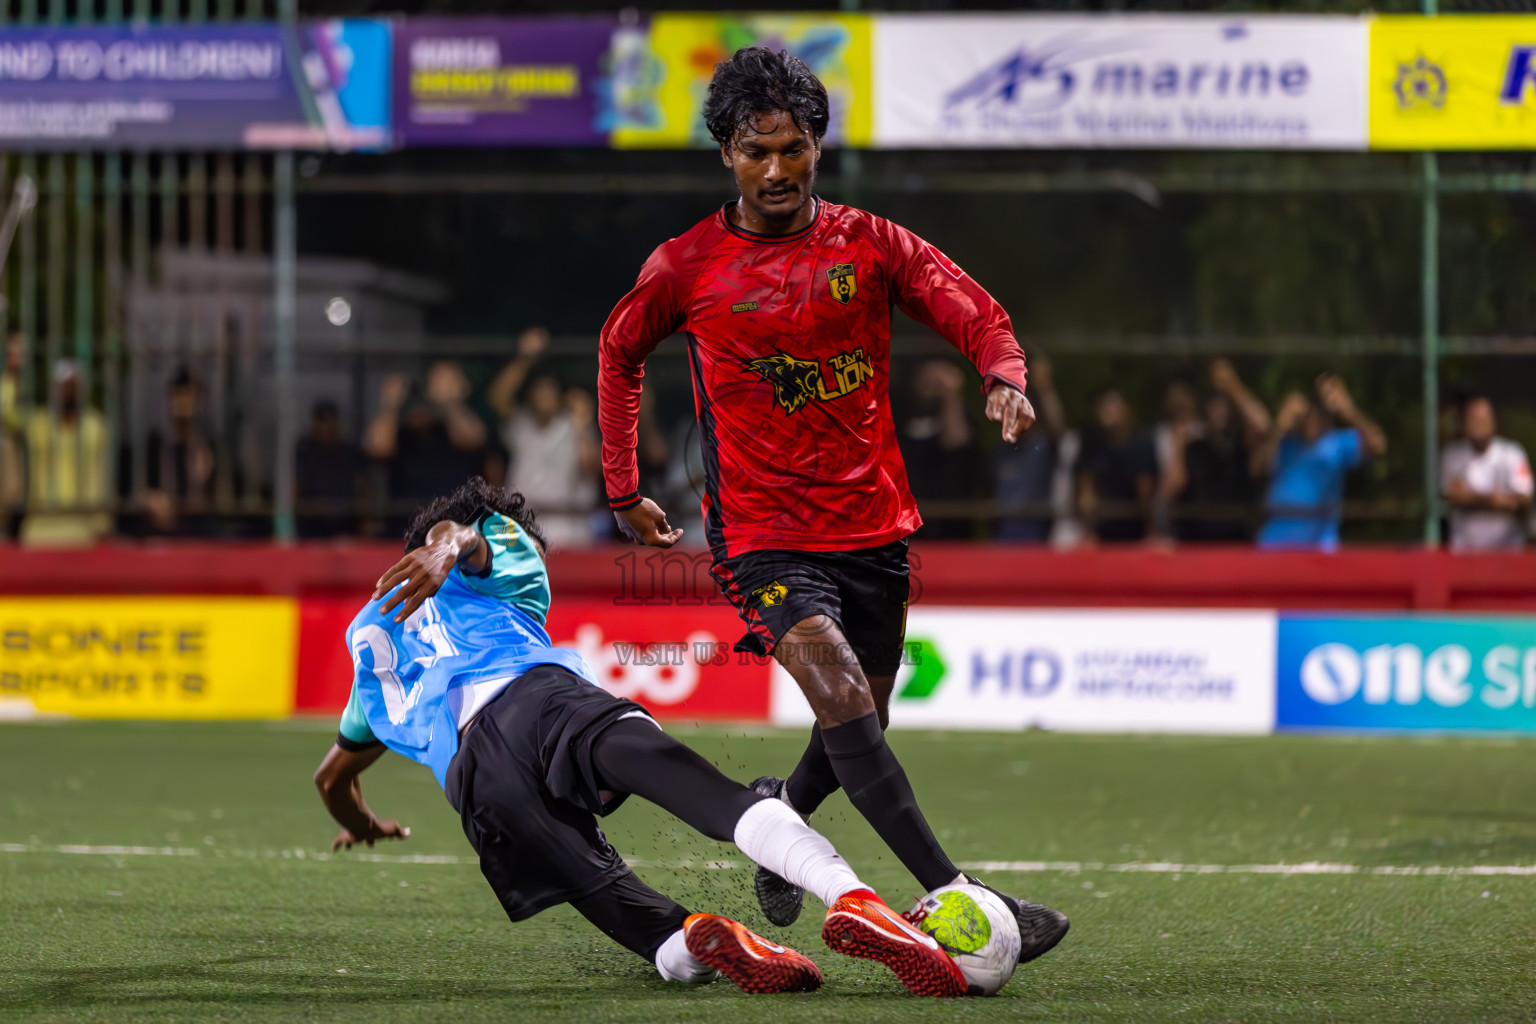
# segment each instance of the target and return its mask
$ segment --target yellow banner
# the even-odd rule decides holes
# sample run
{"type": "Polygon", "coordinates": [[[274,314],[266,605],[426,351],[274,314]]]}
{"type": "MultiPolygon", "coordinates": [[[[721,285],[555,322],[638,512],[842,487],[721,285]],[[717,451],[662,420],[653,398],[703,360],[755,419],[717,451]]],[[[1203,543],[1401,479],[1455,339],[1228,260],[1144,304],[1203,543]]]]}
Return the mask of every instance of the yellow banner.
{"type": "Polygon", "coordinates": [[[1536,16],[1449,15],[1445,16],[1383,16],[1375,19],[1371,29],[1369,72],[1370,146],[1383,149],[1536,149],[1536,16]]]}
{"type": "Polygon", "coordinates": [[[612,136],[617,148],[669,148],[714,145],[702,121],[703,103],[717,62],[726,60],[740,47],[759,45],[790,52],[804,60],[828,89],[831,121],[826,139],[828,145],[868,146],[872,126],[871,55],[872,22],[868,16],[853,14],[755,15],[661,14],[652,18],[644,57],[629,56],[615,76],[615,89],[623,115],[612,136]]]}
{"type": "Polygon", "coordinates": [[[297,602],[284,598],[28,598],[0,599],[0,707],[26,701],[39,712],[102,718],[198,719],[282,717],[292,713],[298,621],[297,602]]]}

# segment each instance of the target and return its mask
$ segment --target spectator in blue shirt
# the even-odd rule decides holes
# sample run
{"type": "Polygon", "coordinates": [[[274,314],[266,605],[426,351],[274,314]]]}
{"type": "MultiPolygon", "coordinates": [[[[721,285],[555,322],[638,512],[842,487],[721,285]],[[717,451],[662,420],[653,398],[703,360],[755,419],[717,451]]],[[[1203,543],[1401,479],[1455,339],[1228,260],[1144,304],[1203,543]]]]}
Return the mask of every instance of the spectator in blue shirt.
{"type": "Polygon", "coordinates": [[[1330,551],[1337,549],[1345,476],[1368,458],[1384,455],[1388,441],[1379,426],[1356,407],[1341,377],[1327,372],[1317,378],[1315,399],[1293,391],[1282,403],[1269,435],[1253,454],[1254,475],[1271,477],[1267,497],[1269,517],[1257,540],[1265,548],[1309,548],[1330,551]]]}

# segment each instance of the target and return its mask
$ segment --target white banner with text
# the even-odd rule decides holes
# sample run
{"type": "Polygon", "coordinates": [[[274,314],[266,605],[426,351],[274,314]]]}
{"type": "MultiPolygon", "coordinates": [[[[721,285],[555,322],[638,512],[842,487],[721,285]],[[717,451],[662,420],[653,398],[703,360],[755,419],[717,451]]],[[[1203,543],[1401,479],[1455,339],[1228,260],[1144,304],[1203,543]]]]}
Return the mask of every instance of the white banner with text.
{"type": "MultiPolygon", "coordinates": [[[[1263,734],[1274,727],[1277,613],[1269,611],[1177,610],[1046,610],[948,607],[912,610],[908,619],[906,657],[896,679],[891,705],[891,727],[1011,730],[1036,727],[1066,731],[1263,734]]],[[[770,715],[777,725],[810,724],[811,712],[793,680],[775,664],[770,715]]]]}
{"type": "Polygon", "coordinates": [[[875,145],[896,148],[1040,147],[1365,149],[1367,142],[1368,19],[1342,16],[1180,16],[886,15],[876,20],[874,53],[875,145]]]}

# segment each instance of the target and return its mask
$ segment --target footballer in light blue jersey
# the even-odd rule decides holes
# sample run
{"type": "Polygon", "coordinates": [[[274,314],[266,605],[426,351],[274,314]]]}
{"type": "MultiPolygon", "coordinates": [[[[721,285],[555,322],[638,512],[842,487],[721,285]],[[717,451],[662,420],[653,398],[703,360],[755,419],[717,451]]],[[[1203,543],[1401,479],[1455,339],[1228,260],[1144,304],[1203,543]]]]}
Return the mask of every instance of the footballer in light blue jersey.
{"type": "Polygon", "coordinates": [[[346,632],[355,676],[336,742],[314,775],[329,813],[342,825],[331,850],[410,835],[398,821],[378,818],[363,800],[359,775],[389,749],[431,768],[455,810],[501,905],[514,922],[567,902],[615,940],[653,963],[667,980],[704,983],[723,973],[752,993],[809,990],[822,984],[812,961],[721,916],[690,912],[638,880],[606,840],[595,818],[612,812],[631,794],[640,794],[717,841],[734,840],[746,855],[838,906],[834,948],[887,962],[914,993],[962,995],[964,979],[938,946],[883,905],[827,843],[786,805],[732,781],[688,747],[664,733],[639,704],[617,698],[593,683],[590,670],[576,651],[552,645],[543,624],[551,599],[541,534],[524,500],[476,479],[419,512],[407,532],[405,556],[386,572],[346,632]]]}

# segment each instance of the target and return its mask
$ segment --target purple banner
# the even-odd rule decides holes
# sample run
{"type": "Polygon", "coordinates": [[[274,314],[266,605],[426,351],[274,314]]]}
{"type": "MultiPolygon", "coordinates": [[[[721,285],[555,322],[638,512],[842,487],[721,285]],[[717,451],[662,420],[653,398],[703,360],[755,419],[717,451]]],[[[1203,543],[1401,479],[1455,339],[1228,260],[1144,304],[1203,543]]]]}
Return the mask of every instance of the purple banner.
{"type": "Polygon", "coordinates": [[[384,71],[389,62],[389,29],[386,22],[355,20],[308,23],[293,31],[268,23],[183,26],[28,27],[0,29],[0,148],[95,149],[382,148],[390,139],[384,71]]]}
{"type": "Polygon", "coordinates": [[[408,18],[396,24],[397,53],[394,74],[394,103],[397,138],[402,146],[489,146],[510,145],[607,146],[609,132],[599,124],[607,81],[604,70],[617,22],[602,18],[524,18],[512,19],[408,18]]]}

